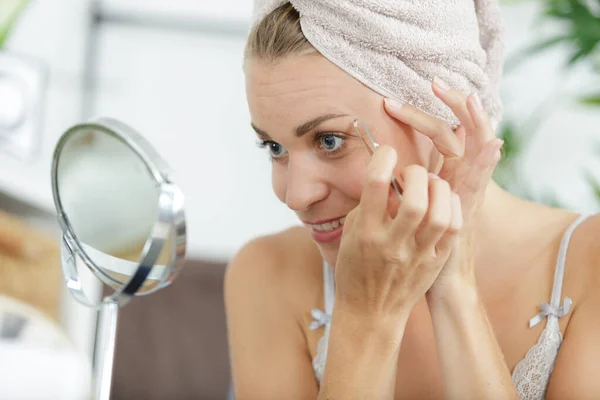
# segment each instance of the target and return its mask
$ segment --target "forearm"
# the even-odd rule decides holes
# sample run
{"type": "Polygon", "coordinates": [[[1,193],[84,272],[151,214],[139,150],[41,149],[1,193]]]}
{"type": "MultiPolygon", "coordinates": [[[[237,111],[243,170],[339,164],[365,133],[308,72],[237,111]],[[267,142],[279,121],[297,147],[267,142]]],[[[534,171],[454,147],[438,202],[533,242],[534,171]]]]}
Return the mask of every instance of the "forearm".
{"type": "Polygon", "coordinates": [[[447,285],[443,295],[427,297],[432,319],[445,393],[448,399],[518,399],[503,354],[497,341],[492,326],[487,317],[483,303],[474,284],[456,283],[447,285]]]}
{"type": "Polygon", "coordinates": [[[398,355],[408,315],[400,315],[396,318],[360,317],[335,308],[332,317],[326,365],[319,395],[318,400],[359,399],[393,399],[395,390],[398,355]]]}

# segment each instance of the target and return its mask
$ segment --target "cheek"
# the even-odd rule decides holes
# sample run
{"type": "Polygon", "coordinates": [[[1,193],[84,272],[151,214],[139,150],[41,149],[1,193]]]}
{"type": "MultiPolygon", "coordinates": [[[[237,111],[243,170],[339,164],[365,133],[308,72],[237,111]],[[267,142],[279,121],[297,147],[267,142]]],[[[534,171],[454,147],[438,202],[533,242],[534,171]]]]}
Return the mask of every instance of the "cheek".
{"type": "Polygon", "coordinates": [[[340,168],[336,168],[335,185],[347,198],[358,201],[359,201],[361,196],[364,184],[366,182],[367,170],[367,159],[363,157],[359,157],[364,160],[358,160],[351,163],[347,163],[340,168]]]}
{"type": "Polygon", "coordinates": [[[348,182],[347,187],[347,192],[349,197],[356,200],[360,200],[366,179],[367,175],[366,174],[366,166],[353,172],[349,171],[348,174],[351,178],[350,182],[348,182]]]}

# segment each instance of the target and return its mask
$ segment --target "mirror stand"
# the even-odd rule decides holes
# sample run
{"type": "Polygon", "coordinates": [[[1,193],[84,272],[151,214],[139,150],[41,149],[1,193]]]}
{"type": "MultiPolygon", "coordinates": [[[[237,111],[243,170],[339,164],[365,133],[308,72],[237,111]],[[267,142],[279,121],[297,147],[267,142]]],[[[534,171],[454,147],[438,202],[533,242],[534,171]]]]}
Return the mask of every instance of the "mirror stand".
{"type": "Polygon", "coordinates": [[[110,396],[116,342],[118,311],[119,306],[116,300],[109,297],[103,300],[98,315],[96,334],[94,347],[93,370],[93,386],[94,400],[109,400],[110,396]]]}

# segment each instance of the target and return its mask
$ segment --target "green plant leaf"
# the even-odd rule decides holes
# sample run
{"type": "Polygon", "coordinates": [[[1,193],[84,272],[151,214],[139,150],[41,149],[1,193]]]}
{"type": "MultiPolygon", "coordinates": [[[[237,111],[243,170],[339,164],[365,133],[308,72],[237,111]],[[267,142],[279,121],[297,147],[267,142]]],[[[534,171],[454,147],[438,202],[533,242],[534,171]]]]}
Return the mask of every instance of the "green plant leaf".
{"type": "Polygon", "coordinates": [[[587,105],[600,106],[600,93],[597,93],[599,94],[593,95],[585,96],[579,99],[579,101],[583,104],[587,105]]]}
{"type": "Polygon", "coordinates": [[[505,63],[505,69],[510,70],[532,55],[553,47],[561,43],[567,43],[574,47],[566,63],[567,68],[589,57],[600,49],[600,16],[595,15],[591,10],[587,3],[581,0],[545,0],[542,14],[546,19],[560,21],[565,27],[565,33],[542,41],[531,46],[517,53],[505,63]]]}
{"type": "Polygon", "coordinates": [[[29,0],[18,0],[12,11],[8,16],[4,23],[0,25],[0,49],[3,47],[7,39],[18,19],[22,12],[25,8],[29,2],[29,0]]]}
{"type": "Polygon", "coordinates": [[[521,149],[521,143],[520,136],[518,132],[518,129],[513,121],[505,121],[501,127],[501,128],[498,134],[498,137],[505,141],[501,150],[502,154],[502,159],[508,161],[514,159],[520,153],[521,149]]]}
{"type": "MultiPolygon", "coordinates": [[[[600,14],[592,10],[590,2],[596,3],[600,7],[600,0],[542,0],[543,11],[539,15],[539,21],[553,21],[557,23],[563,28],[560,34],[547,38],[522,49],[507,58],[504,71],[509,72],[534,55],[559,46],[566,46],[568,54],[563,66],[566,71],[570,71],[577,63],[588,62],[600,77],[600,14]]],[[[532,189],[528,183],[522,179],[517,161],[535,133],[539,131],[539,117],[548,112],[547,107],[541,107],[534,118],[530,116],[530,122],[517,125],[513,122],[505,120],[499,132],[499,136],[505,140],[503,151],[503,156],[494,174],[498,179],[501,186],[524,198],[561,208],[565,207],[554,193],[547,190],[539,194],[532,193],[532,189]],[[520,134],[522,129],[527,135],[520,134]]],[[[585,91],[589,94],[582,94],[579,103],[594,106],[600,106],[600,91],[591,92],[585,91]]],[[[600,177],[594,178],[589,173],[586,177],[598,201],[598,205],[600,210],[600,177]]]]}

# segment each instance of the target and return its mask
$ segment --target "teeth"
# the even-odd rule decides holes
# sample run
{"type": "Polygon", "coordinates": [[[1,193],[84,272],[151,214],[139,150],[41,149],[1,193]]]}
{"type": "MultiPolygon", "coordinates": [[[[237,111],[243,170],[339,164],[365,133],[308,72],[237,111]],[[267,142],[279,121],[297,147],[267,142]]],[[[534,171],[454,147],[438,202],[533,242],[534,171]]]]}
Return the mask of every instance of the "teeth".
{"type": "Polygon", "coordinates": [[[311,225],[312,229],[316,230],[314,231],[325,232],[330,231],[337,228],[341,225],[344,225],[345,219],[345,217],[341,218],[341,219],[317,225],[311,225]]]}

